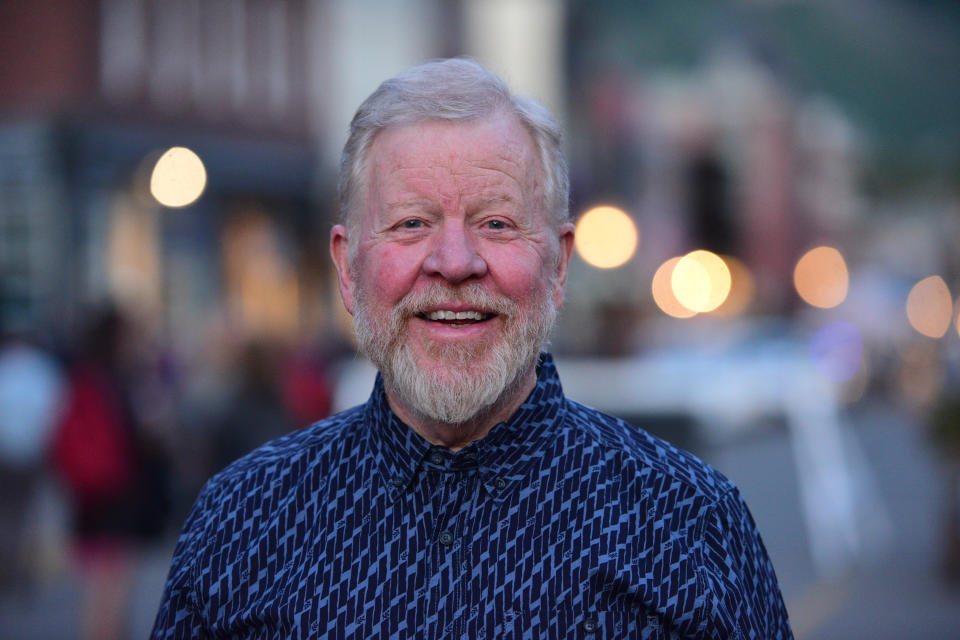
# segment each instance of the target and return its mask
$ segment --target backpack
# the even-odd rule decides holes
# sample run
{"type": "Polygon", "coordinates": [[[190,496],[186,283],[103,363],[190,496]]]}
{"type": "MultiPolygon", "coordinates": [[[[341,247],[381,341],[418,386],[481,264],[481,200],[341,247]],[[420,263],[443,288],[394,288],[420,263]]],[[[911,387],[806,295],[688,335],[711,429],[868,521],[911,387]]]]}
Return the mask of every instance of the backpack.
{"type": "Polygon", "coordinates": [[[71,375],[65,410],[54,435],[51,452],[54,466],[76,498],[82,503],[123,492],[135,479],[135,466],[133,446],[124,419],[124,413],[118,394],[111,386],[109,376],[94,367],[81,367],[71,375]]]}

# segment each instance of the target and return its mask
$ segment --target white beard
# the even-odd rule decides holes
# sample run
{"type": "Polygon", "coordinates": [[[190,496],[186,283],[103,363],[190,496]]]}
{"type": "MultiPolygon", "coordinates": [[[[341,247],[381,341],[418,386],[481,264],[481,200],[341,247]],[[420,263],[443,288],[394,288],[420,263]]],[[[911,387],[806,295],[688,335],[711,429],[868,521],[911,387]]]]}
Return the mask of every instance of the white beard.
{"type": "Polygon", "coordinates": [[[408,295],[391,312],[390,317],[379,323],[369,314],[369,305],[363,290],[358,288],[354,313],[354,324],[361,350],[380,370],[386,383],[407,406],[421,417],[447,424],[461,424],[496,408],[498,401],[508,396],[534,364],[551,331],[557,315],[557,309],[550,296],[553,287],[551,282],[531,307],[525,310],[508,298],[491,295],[476,283],[457,287],[439,284],[424,292],[408,295]],[[504,331],[498,340],[476,344],[424,344],[429,357],[445,365],[427,370],[417,359],[405,332],[407,321],[427,309],[441,307],[450,302],[463,303],[499,314],[504,331]]]}

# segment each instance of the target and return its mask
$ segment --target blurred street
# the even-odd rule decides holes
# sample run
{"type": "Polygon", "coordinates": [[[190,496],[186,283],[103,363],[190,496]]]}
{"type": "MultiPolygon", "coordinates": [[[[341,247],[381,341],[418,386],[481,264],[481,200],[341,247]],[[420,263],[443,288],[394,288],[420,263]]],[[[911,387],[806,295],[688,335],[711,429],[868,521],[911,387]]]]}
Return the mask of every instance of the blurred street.
{"type": "MultiPolygon", "coordinates": [[[[701,452],[704,457],[738,483],[750,506],[775,564],[797,640],[900,640],[916,638],[946,640],[960,637],[960,590],[948,591],[938,572],[939,526],[944,488],[935,473],[937,462],[920,426],[905,414],[876,402],[854,409],[849,429],[864,450],[892,522],[892,551],[846,573],[825,579],[815,574],[808,551],[804,525],[800,518],[798,491],[786,430],[774,429],[754,433],[729,444],[701,452]]],[[[6,640],[67,640],[75,637],[75,618],[79,594],[76,580],[53,581],[31,595],[5,596],[0,606],[0,627],[6,640]]],[[[129,638],[145,638],[149,633],[172,550],[172,541],[150,553],[137,578],[129,638]]]]}
{"type": "Polygon", "coordinates": [[[948,590],[938,570],[944,486],[936,474],[937,461],[920,425],[912,418],[879,403],[856,409],[851,416],[850,430],[863,448],[892,522],[891,552],[832,579],[819,580],[813,573],[797,504],[797,488],[789,446],[783,432],[761,435],[707,456],[711,462],[738,483],[750,505],[774,563],[791,618],[795,636],[803,640],[960,638],[960,589],[948,590]]]}

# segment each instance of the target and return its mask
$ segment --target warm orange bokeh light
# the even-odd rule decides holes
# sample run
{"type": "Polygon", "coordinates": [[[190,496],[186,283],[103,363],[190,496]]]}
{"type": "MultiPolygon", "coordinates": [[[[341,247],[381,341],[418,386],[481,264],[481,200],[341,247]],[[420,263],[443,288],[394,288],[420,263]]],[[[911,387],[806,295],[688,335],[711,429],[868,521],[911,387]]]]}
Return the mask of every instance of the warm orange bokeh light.
{"type": "Polygon", "coordinates": [[[223,270],[229,303],[245,329],[257,335],[286,339],[296,336],[300,320],[300,290],[295,271],[287,254],[282,250],[276,226],[265,211],[236,211],[224,229],[222,239],[223,270]]]}
{"type": "Polygon", "coordinates": [[[672,274],[677,263],[681,260],[681,256],[676,256],[663,263],[654,274],[651,287],[654,300],[658,307],[666,314],[678,318],[688,318],[694,316],[696,312],[689,310],[678,301],[674,295],[671,283],[672,274]]]}
{"type": "Polygon", "coordinates": [[[731,285],[729,294],[724,302],[711,313],[721,316],[736,316],[744,312],[752,302],[755,294],[755,282],[752,274],[746,265],[740,260],[732,256],[721,256],[730,271],[731,285]]]}
{"type": "Polygon", "coordinates": [[[845,260],[836,248],[822,246],[810,250],[799,259],[794,271],[794,285],[801,298],[810,305],[821,308],[832,308],[842,303],[848,294],[849,276],[845,260]]]}
{"type": "Polygon", "coordinates": [[[731,278],[729,269],[721,258],[714,253],[704,250],[696,250],[682,257],[674,267],[671,277],[671,286],[675,297],[684,306],[694,312],[709,312],[719,307],[727,297],[731,288],[731,278]]]}
{"type": "Polygon", "coordinates": [[[602,206],[587,211],[577,223],[575,233],[575,246],[579,254],[589,264],[600,269],[609,269],[621,266],[634,255],[639,239],[638,231],[632,219],[623,211],[614,207],[602,206]]]}
{"type": "Polygon", "coordinates": [[[906,311],[909,322],[914,329],[923,335],[933,338],[942,338],[948,330],[951,323],[953,308],[952,297],[946,284],[941,277],[934,275],[926,278],[916,283],[909,293],[906,304],[906,311]]]}

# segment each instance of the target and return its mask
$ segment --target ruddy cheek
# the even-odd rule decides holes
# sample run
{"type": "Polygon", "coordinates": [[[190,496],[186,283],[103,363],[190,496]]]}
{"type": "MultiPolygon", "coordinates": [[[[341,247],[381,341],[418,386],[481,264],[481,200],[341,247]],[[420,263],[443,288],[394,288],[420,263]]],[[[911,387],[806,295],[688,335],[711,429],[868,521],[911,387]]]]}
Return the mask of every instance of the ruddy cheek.
{"type": "Polygon", "coordinates": [[[381,297],[387,298],[392,302],[401,299],[412,288],[419,270],[419,256],[392,251],[383,251],[371,256],[369,264],[373,267],[371,271],[373,280],[371,284],[381,297]]]}
{"type": "Polygon", "coordinates": [[[492,258],[492,270],[496,271],[498,275],[497,281],[504,292],[514,298],[528,296],[546,281],[545,273],[540,262],[528,256],[520,256],[512,255],[492,258]]]}

